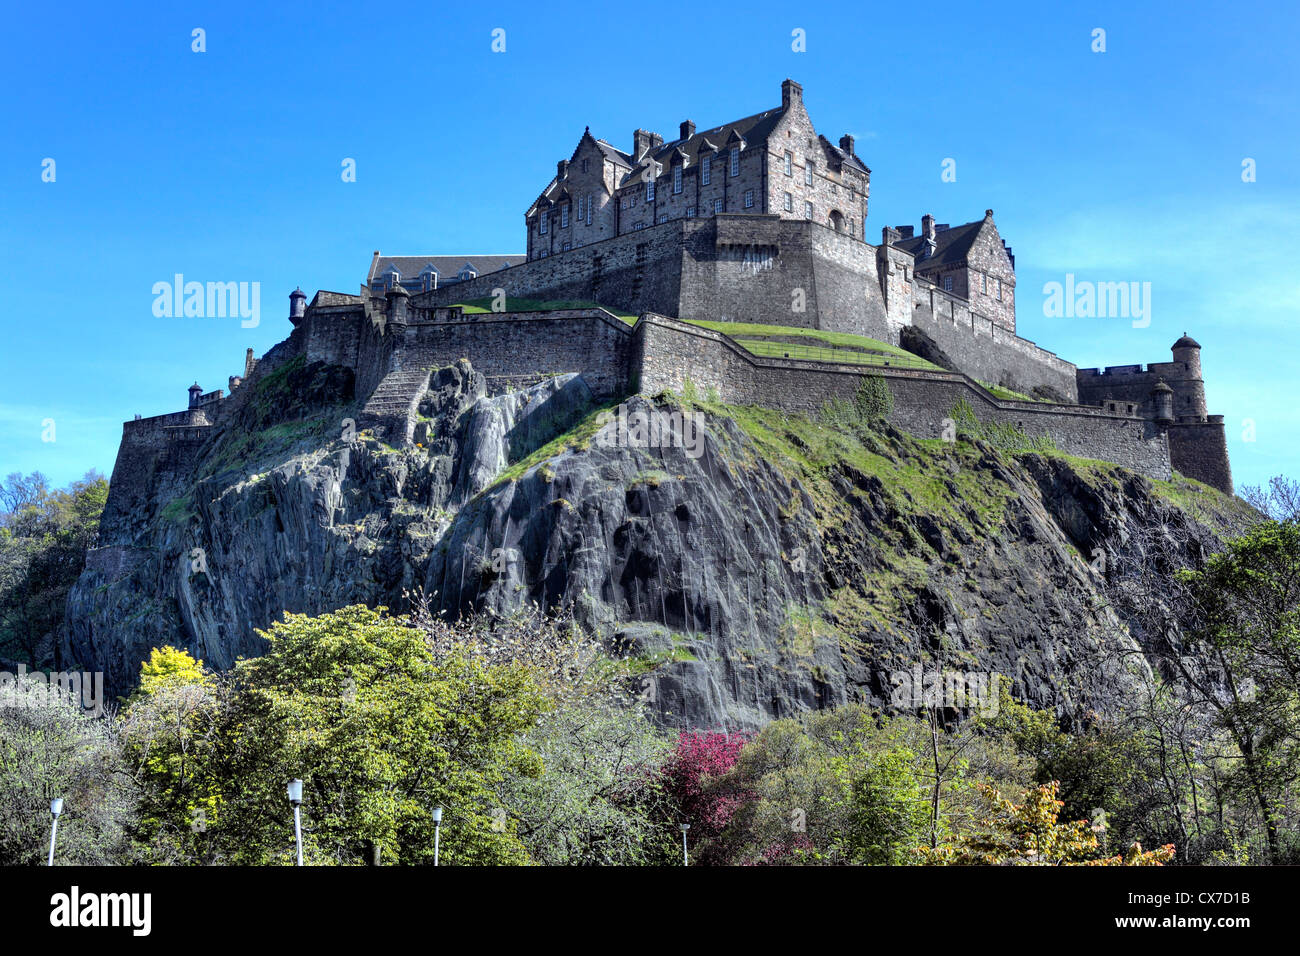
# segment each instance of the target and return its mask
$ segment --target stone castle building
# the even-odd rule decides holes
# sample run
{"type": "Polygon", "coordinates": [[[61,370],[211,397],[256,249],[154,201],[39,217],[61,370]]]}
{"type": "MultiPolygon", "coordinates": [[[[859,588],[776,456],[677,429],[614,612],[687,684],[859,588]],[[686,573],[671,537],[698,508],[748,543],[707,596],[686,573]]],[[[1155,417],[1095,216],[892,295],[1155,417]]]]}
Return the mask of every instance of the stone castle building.
{"type": "Polygon", "coordinates": [[[1084,370],[1016,334],[1014,256],[999,233],[992,212],[951,228],[924,214],[919,226],[883,227],[875,245],[866,226],[871,173],[846,134],[835,144],[814,129],[797,82],[781,83],[781,106],[702,131],[684,120],[674,141],[638,128],[626,153],[586,131],[525,214],[526,241],[523,255],[374,257],[358,294],[318,291],[309,305],[300,290],[290,297],[291,336],[230,380],[232,395],[192,388],[188,411],[127,423],[113,483],[128,498],[133,475],[157,467],[229,413],[258,378],[294,356],[349,368],[364,406],[358,423],[397,445],[414,443],[418,404],[433,370],[467,357],[494,388],[516,387],[556,373],[579,372],[598,399],[694,386],[726,400],[815,414],[830,397],[852,397],[865,373],[885,376],[895,400],[892,421],[921,437],[939,437],[956,403],[966,401],[981,420],[1011,423],[1031,435],[1049,435],[1063,451],[1124,465],[1153,478],[1169,478],[1174,470],[1231,493],[1232,483],[1222,416],[1208,415],[1198,344],[1186,334],[1173,344],[1172,361],[1084,370]],[[839,361],[833,350],[814,358],[757,355],[724,333],[690,323],[701,320],[752,323],[847,333],[874,338],[929,360],[938,368],[839,361]],[[1034,402],[998,398],[986,383],[1033,396],[1034,402]],[[488,311],[465,303],[495,302],[488,311]]]}

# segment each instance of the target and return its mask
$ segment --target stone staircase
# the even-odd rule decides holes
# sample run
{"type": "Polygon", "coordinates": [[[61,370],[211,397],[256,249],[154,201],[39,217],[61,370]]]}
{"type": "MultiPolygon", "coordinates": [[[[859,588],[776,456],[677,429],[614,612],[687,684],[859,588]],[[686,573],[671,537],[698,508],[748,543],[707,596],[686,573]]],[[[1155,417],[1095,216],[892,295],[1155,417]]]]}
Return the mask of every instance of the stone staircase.
{"type": "Polygon", "coordinates": [[[367,401],[360,415],[359,429],[371,429],[377,437],[396,447],[402,447],[410,443],[412,429],[418,403],[428,386],[430,370],[426,368],[406,368],[388,373],[367,401]]]}

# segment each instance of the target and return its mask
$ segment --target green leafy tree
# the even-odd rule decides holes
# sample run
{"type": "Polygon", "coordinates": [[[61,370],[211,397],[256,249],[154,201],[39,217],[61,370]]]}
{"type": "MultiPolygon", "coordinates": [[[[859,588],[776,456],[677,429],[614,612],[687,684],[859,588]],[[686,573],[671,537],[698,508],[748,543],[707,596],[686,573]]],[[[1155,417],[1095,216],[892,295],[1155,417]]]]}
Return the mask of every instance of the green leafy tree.
{"type": "Polygon", "coordinates": [[[223,715],[217,744],[220,803],[213,833],[232,863],[289,862],[292,849],[292,813],[284,792],[289,778],[304,779],[304,852],[312,862],[346,864],[363,862],[422,863],[432,861],[434,841],[433,807],[444,806],[442,856],[444,863],[495,864],[528,862],[515,821],[500,804],[498,791],[508,774],[540,774],[541,760],[518,739],[542,714],[547,701],[530,669],[517,663],[486,663],[458,642],[437,649],[422,630],[360,605],[316,617],[290,614],[261,635],[269,642],[266,656],[237,664],[229,707],[223,715]]]}
{"type": "Polygon", "coordinates": [[[68,593],[84,568],[86,551],[94,544],[109,485],[99,473],[91,472],[64,490],[51,490],[45,477],[36,472],[26,477],[13,472],[0,485],[0,656],[14,656],[35,669],[51,661],[56,635],[63,622],[68,593]]]}

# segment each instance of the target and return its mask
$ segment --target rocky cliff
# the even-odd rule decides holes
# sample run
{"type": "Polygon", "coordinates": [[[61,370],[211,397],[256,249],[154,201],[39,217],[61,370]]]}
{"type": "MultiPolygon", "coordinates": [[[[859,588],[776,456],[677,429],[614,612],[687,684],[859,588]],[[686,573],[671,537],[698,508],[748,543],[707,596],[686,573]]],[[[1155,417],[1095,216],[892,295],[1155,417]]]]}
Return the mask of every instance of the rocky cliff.
{"type": "Polygon", "coordinates": [[[407,593],[421,587],[449,612],[564,605],[637,663],[653,705],[669,725],[744,728],[800,710],[890,697],[891,675],[920,664],[1007,675],[1017,696],[1072,718],[1100,702],[1143,663],[1141,648],[1104,599],[1105,557],[1144,529],[1171,525],[1204,539],[1239,515],[1240,503],[1191,482],[1156,483],[1113,466],[1046,453],[1002,453],[982,441],[920,441],[884,426],[837,427],[754,408],[731,408],[688,396],[632,397],[612,423],[578,375],[557,376],[520,391],[488,397],[482,378],[465,362],[430,373],[409,447],[394,447],[355,425],[360,411],[349,371],[296,359],[254,383],[240,408],[182,462],[159,465],[130,502],[109,502],[97,550],[71,597],[61,666],[104,670],[115,693],[129,690],[150,647],[171,643],[221,668],[261,650],[256,633],[282,611],[321,612],[355,602],[405,609],[407,593]],[[621,428],[620,421],[663,423],[657,441],[621,428]]]}

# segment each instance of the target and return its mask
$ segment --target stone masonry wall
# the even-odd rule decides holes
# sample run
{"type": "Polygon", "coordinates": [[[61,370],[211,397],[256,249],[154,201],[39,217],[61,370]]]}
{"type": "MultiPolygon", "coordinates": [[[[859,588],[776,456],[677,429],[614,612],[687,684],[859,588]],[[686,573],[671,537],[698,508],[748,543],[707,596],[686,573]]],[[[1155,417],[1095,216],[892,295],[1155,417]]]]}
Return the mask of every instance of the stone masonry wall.
{"type": "MultiPolygon", "coordinates": [[[[979,420],[1014,424],[1030,436],[1050,435],[1060,449],[1072,454],[1114,462],[1154,478],[1167,479],[1171,476],[1169,444],[1154,423],[1107,414],[1100,409],[996,400],[957,373],[908,369],[874,368],[870,372],[884,375],[896,400],[891,422],[921,438],[941,438],[945,420],[961,398],[971,404],[979,420]]],[[[713,390],[723,402],[756,404],[814,416],[832,396],[851,400],[865,371],[862,367],[801,360],[771,360],[749,355],[726,340],[725,336],[658,316],[645,316],[637,330],[641,391],[650,394],[666,389],[681,391],[688,378],[701,395],[713,390]]]]}
{"type": "Polygon", "coordinates": [[[968,303],[958,297],[947,294],[922,279],[914,283],[914,310],[912,324],[927,335],[957,363],[960,369],[974,378],[1033,395],[1036,389],[1049,389],[1067,402],[1079,401],[1076,366],[1007,330],[988,317],[972,312],[968,303]]]}

